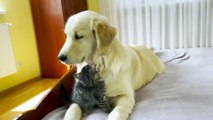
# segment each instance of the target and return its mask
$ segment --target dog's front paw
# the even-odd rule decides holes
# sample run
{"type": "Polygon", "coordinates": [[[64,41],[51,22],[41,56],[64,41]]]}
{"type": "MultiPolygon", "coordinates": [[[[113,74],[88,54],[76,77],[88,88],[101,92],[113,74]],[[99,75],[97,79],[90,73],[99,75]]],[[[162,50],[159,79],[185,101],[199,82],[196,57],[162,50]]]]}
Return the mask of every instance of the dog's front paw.
{"type": "Polygon", "coordinates": [[[109,115],[107,120],[126,120],[129,118],[127,117],[128,115],[127,116],[123,113],[122,113],[119,111],[115,109],[109,114],[109,115]]]}
{"type": "Polygon", "coordinates": [[[73,105],[72,103],[66,112],[64,118],[64,120],[80,120],[81,118],[82,112],[78,104],[73,103],[73,105]]]}

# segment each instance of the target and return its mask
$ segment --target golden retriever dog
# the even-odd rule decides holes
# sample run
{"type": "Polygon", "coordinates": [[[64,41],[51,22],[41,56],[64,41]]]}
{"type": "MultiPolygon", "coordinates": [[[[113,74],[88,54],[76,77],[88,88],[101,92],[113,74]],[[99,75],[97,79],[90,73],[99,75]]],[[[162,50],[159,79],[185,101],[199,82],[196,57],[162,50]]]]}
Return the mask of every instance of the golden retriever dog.
{"type": "MultiPolygon", "coordinates": [[[[122,45],[116,38],[116,29],[108,23],[106,17],[91,11],[84,11],[70,17],[67,22],[65,28],[65,32],[67,37],[66,41],[61,50],[58,56],[59,59],[66,64],[80,64],[84,62],[96,64],[99,71],[106,85],[106,95],[112,98],[112,103],[114,107],[108,116],[108,120],[127,120],[134,107],[135,103],[135,98],[134,94],[136,90],[140,88],[153,79],[155,75],[164,71],[164,65],[155,54],[151,50],[144,47],[137,46],[133,47],[122,45]]],[[[82,116],[82,112],[78,104],[72,103],[66,112],[64,119],[67,120],[80,120],[82,116]]]]}

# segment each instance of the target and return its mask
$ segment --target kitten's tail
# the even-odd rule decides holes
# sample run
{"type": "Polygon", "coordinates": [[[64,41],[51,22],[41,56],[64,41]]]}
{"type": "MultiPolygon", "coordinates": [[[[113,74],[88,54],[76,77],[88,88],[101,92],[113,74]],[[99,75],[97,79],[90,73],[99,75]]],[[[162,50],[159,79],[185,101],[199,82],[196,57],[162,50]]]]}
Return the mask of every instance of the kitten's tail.
{"type": "Polygon", "coordinates": [[[64,84],[63,83],[60,85],[60,89],[62,94],[62,98],[65,103],[70,105],[72,102],[70,95],[68,95],[67,91],[64,84]]]}

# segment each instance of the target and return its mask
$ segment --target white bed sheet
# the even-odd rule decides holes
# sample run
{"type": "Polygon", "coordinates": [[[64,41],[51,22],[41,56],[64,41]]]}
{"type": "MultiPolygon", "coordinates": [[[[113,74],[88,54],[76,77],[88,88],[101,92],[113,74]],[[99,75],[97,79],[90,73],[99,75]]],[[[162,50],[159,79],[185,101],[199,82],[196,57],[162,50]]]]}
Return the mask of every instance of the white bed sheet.
{"type": "MultiPolygon", "coordinates": [[[[182,57],[166,63],[166,70],[163,74],[159,75],[150,83],[141,89],[136,92],[136,104],[134,109],[132,113],[129,118],[129,120],[213,120],[213,48],[195,48],[197,49],[175,50],[170,50],[159,53],[158,54],[163,61],[167,61],[175,56],[179,56],[186,55],[182,57]],[[186,54],[183,52],[186,51],[186,54]]],[[[48,114],[43,120],[62,120],[66,109],[64,106],[48,114]]],[[[107,120],[107,114],[100,111],[96,111],[83,119],[84,120],[107,120]]]]}

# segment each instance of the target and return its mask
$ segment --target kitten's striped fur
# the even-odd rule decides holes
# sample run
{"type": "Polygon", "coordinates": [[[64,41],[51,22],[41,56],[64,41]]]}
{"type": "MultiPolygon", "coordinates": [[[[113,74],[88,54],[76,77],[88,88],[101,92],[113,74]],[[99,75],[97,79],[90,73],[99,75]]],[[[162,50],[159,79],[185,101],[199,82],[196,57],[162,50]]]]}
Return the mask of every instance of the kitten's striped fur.
{"type": "Polygon", "coordinates": [[[85,115],[89,114],[94,110],[99,108],[100,109],[105,112],[109,113],[112,109],[110,106],[108,98],[105,94],[105,84],[101,77],[100,77],[98,72],[96,69],[95,65],[86,65],[82,70],[80,73],[74,75],[74,77],[76,80],[73,90],[71,98],[71,103],[77,103],[81,108],[84,114],[85,115]]]}

